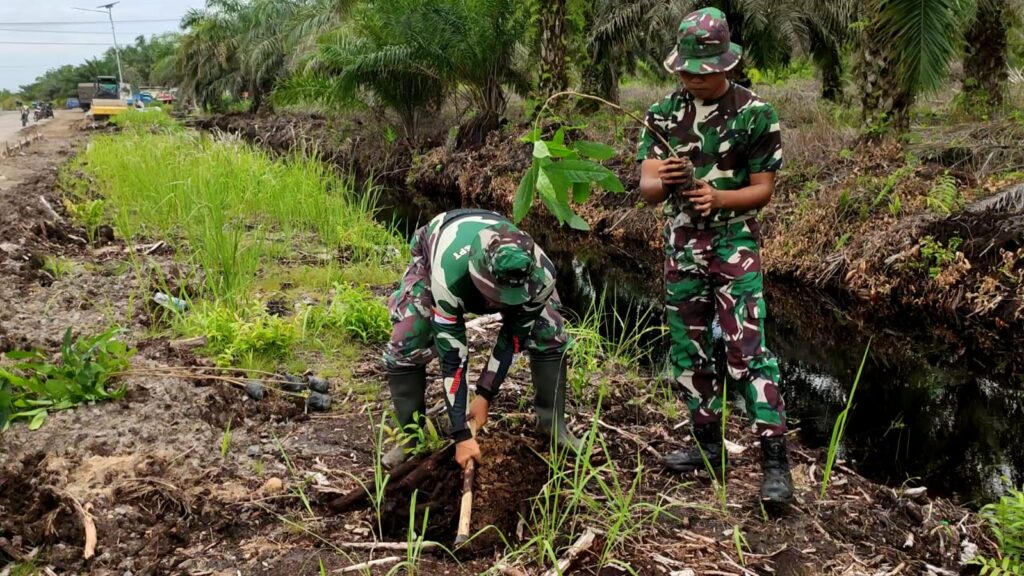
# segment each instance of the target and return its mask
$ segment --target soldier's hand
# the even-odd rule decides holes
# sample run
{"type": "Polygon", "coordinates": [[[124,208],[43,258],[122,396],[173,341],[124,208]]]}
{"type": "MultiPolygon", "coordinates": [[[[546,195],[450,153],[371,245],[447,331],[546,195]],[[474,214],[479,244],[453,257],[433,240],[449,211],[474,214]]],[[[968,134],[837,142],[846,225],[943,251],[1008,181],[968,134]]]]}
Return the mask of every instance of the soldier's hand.
{"type": "Polygon", "coordinates": [[[713,187],[705,181],[696,181],[697,188],[689,191],[683,191],[683,194],[688,197],[697,212],[706,218],[714,210],[722,208],[721,201],[721,192],[713,187]]]}
{"type": "Polygon", "coordinates": [[[688,162],[682,158],[671,157],[663,161],[658,170],[659,177],[664,185],[676,185],[688,183],[691,169],[688,162]]]}
{"type": "Polygon", "coordinates": [[[467,467],[468,463],[472,460],[479,462],[481,458],[481,452],[478,443],[473,437],[456,444],[456,449],[455,458],[457,463],[464,469],[467,467]]]}
{"type": "Polygon", "coordinates": [[[489,401],[478,393],[470,404],[467,416],[467,420],[472,422],[475,426],[477,430],[481,429],[487,422],[489,411],[489,401]]]}

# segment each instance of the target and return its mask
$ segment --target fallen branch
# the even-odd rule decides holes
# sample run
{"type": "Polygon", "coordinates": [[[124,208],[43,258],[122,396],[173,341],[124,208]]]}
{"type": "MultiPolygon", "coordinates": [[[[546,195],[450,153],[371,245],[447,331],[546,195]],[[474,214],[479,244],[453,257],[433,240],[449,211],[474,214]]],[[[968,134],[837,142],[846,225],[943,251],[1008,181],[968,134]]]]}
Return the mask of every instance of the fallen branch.
{"type": "Polygon", "coordinates": [[[596,538],[596,532],[590,528],[587,529],[566,552],[558,562],[555,567],[545,572],[543,576],[557,576],[566,572],[578,556],[592,547],[596,538]]]}
{"type": "Polygon", "coordinates": [[[394,556],[368,561],[358,564],[352,565],[341,570],[340,573],[359,572],[372,567],[396,562],[402,559],[400,558],[402,557],[394,556]]]}
{"type": "Polygon", "coordinates": [[[440,547],[439,543],[431,541],[424,541],[420,543],[396,542],[344,542],[336,544],[339,548],[353,550],[377,550],[406,551],[410,548],[414,548],[420,550],[428,550],[440,547]]]}

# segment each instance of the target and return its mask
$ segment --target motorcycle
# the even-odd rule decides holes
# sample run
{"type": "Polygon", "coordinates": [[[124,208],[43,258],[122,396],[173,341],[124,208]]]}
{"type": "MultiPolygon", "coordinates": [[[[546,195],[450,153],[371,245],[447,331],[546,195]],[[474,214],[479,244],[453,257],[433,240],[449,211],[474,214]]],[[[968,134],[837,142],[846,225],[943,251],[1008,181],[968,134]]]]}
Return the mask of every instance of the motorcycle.
{"type": "Polygon", "coordinates": [[[40,108],[35,108],[33,111],[33,118],[35,122],[37,122],[41,119],[43,118],[43,110],[40,108]]]}

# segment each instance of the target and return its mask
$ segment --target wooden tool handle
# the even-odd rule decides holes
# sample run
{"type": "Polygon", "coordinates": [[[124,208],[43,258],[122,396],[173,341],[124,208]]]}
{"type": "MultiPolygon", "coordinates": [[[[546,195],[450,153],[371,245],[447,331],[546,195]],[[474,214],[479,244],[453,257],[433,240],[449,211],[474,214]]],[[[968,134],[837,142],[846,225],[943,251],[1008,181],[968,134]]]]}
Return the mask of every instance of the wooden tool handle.
{"type": "MultiPolygon", "coordinates": [[[[471,526],[471,522],[473,498],[473,486],[475,479],[475,461],[471,458],[465,468],[463,474],[463,492],[460,509],[460,513],[457,534],[455,542],[456,546],[463,544],[468,541],[471,526]]],[[[469,426],[473,439],[476,436],[477,428],[474,421],[470,421],[469,426]]]]}

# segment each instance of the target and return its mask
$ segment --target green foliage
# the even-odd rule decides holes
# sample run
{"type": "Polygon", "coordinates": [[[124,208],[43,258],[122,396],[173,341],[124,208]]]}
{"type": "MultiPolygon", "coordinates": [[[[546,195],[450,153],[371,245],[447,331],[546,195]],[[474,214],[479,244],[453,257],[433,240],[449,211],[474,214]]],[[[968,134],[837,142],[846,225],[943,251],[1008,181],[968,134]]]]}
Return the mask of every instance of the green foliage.
{"type": "Polygon", "coordinates": [[[962,239],[956,236],[949,239],[948,243],[944,245],[930,236],[924,236],[920,242],[920,260],[916,267],[927,269],[929,274],[932,278],[936,278],[948,266],[956,261],[958,249],[962,243],[962,239]]]}
{"type": "Polygon", "coordinates": [[[141,110],[130,109],[110,117],[110,122],[125,131],[172,132],[178,132],[184,129],[176,121],[160,108],[152,107],[141,110]]]}
{"type": "Polygon", "coordinates": [[[226,458],[231,446],[232,436],[231,427],[232,421],[230,418],[223,433],[219,447],[222,458],[226,458]]]}
{"type": "Polygon", "coordinates": [[[948,215],[963,206],[963,199],[959,192],[956,179],[948,174],[944,174],[938,178],[929,191],[926,200],[927,209],[943,215],[948,215]]]}
{"type": "Polygon", "coordinates": [[[959,39],[970,3],[962,0],[876,0],[878,30],[885,39],[890,66],[895,67],[900,87],[910,93],[935,90],[940,87],[948,70],[949,63],[957,53],[959,39]]]}
{"type": "Polygon", "coordinates": [[[99,227],[106,221],[105,202],[101,199],[91,199],[83,194],[71,194],[71,197],[65,197],[63,201],[65,208],[73,220],[85,229],[88,242],[92,245],[96,244],[99,227]]]}
{"type": "Polygon", "coordinates": [[[1001,497],[999,501],[984,506],[979,513],[987,522],[990,530],[994,534],[1001,559],[991,558],[978,558],[975,563],[981,566],[980,573],[995,576],[1015,576],[1024,575],[1024,490],[1010,490],[1008,494],[1001,497]]]}
{"type": "Polygon", "coordinates": [[[593,184],[615,193],[624,193],[624,186],[615,173],[598,162],[612,158],[615,154],[614,148],[600,143],[583,141],[574,143],[565,143],[565,128],[559,128],[551,140],[544,140],[537,129],[523,137],[524,142],[533,143],[533,163],[521,181],[514,200],[513,217],[516,222],[521,221],[528,213],[536,196],[540,196],[542,202],[561,224],[567,224],[573,229],[587,231],[590,226],[572,208],[571,203],[582,204],[590,198],[593,184]]]}
{"type": "Polygon", "coordinates": [[[275,99],[285,103],[313,102],[335,106],[347,105],[368,95],[370,105],[381,105],[399,113],[408,138],[416,138],[425,115],[432,113],[457,87],[462,87],[480,115],[495,119],[503,113],[507,103],[506,86],[524,94],[528,87],[527,75],[515,55],[527,23],[515,0],[381,0],[359,5],[352,13],[352,22],[338,27],[323,35],[300,73],[279,85],[275,99]]]}
{"type": "Polygon", "coordinates": [[[42,269],[56,279],[63,278],[72,272],[74,268],[72,261],[56,256],[49,255],[44,258],[42,269]]]}
{"type": "Polygon", "coordinates": [[[283,318],[268,314],[264,307],[254,304],[235,307],[220,303],[201,302],[195,304],[192,309],[175,320],[176,329],[187,336],[205,336],[207,340],[206,352],[214,356],[218,366],[232,366],[242,362],[248,365],[256,365],[263,361],[275,363],[289,359],[292,354],[292,347],[299,341],[300,335],[295,323],[283,318]]]}
{"type": "Polygon", "coordinates": [[[750,79],[755,84],[776,85],[783,84],[791,80],[800,79],[814,79],[814,67],[810,61],[803,59],[798,59],[785,66],[763,69],[755,67],[746,68],[745,71],[750,79]]]}
{"type": "Polygon", "coordinates": [[[833,427],[824,468],[822,482],[819,497],[824,498],[830,481],[832,470],[837,458],[838,448],[844,437],[848,417],[870,348],[871,341],[869,340],[864,352],[859,368],[847,399],[846,407],[837,417],[833,427]]]}
{"type": "Polygon", "coordinates": [[[134,352],[116,338],[122,330],[113,328],[94,336],[73,338],[70,327],[63,337],[58,362],[51,362],[41,352],[9,351],[6,356],[15,362],[12,367],[0,367],[0,431],[7,429],[13,421],[20,419],[29,420],[29,430],[35,430],[43,424],[49,412],[71,408],[80,404],[121,398],[127,392],[124,387],[113,390],[108,389],[108,383],[116,373],[128,369],[134,352]]]}
{"type": "Polygon", "coordinates": [[[330,331],[341,331],[350,337],[363,343],[382,343],[389,339],[392,328],[388,310],[381,300],[362,289],[346,284],[336,284],[334,290],[334,298],[328,307],[308,307],[302,315],[301,321],[305,331],[311,334],[320,335],[330,331]]]}

